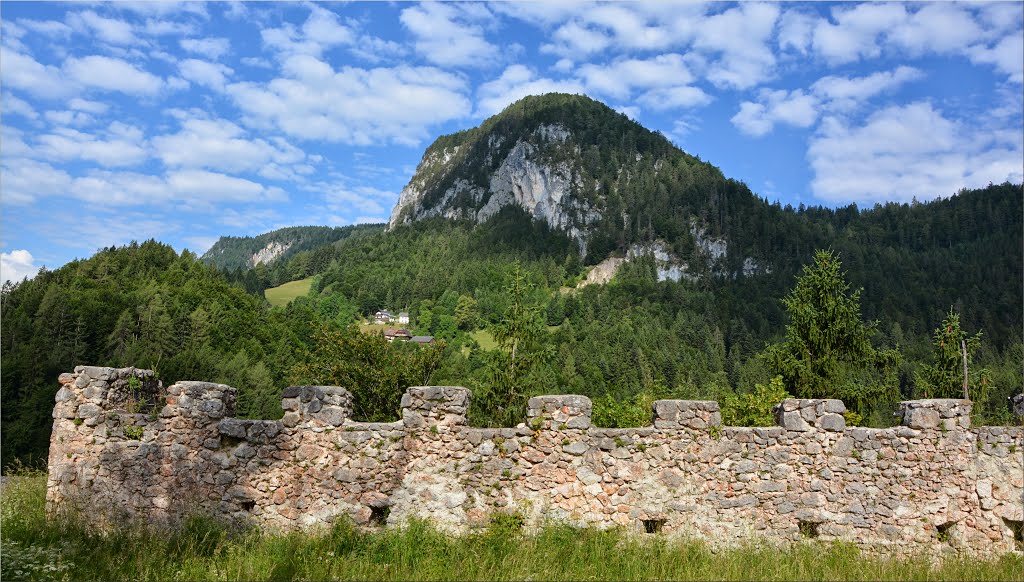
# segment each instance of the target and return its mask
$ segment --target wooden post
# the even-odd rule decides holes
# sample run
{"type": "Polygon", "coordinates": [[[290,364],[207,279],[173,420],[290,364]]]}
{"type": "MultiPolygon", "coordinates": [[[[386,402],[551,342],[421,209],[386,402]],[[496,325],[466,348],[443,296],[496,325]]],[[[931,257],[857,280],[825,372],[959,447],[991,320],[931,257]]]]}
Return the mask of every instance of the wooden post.
{"type": "Polygon", "coordinates": [[[966,346],[966,343],[963,339],[961,342],[962,353],[963,373],[963,385],[964,399],[969,401],[968,384],[968,366],[966,346]]]}

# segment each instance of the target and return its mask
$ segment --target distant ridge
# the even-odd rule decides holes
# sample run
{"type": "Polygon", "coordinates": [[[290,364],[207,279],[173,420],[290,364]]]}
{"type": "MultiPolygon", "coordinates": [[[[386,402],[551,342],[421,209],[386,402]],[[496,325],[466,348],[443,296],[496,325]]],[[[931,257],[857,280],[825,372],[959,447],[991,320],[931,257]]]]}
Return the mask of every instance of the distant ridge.
{"type": "Polygon", "coordinates": [[[222,236],[200,259],[222,270],[229,271],[249,269],[259,264],[270,265],[278,261],[286,260],[297,253],[313,249],[345,239],[356,234],[380,231],[383,225],[353,225],[341,227],[311,226],[287,227],[255,236],[236,237],[232,236],[222,236]]]}

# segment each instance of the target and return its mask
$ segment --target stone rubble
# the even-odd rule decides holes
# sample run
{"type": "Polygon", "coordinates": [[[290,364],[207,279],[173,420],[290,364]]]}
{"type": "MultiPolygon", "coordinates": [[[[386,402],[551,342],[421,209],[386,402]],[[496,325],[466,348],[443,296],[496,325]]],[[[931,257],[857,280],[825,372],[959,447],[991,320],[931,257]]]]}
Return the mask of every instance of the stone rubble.
{"type": "Polygon", "coordinates": [[[572,394],[530,398],[524,424],[508,428],[475,428],[465,425],[471,393],[462,387],[410,387],[402,400],[402,420],[390,423],[353,422],[351,393],[340,387],[304,386],[284,389],[281,420],[234,419],[234,388],[206,382],[179,382],[164,389],[149,370],[79,367],[59,378],[49,459],[48,511],[85,511],[100,525],[135,519],[169,523],[195,512],[280,530],[302,529],[349,517],[362,526],[401,525],[413,517],[426,518],[443,531],[459,534],[485,527],[496,513],[520,513],[530,528],[551,520],[601,528],[621,526],[639,535],[686,536],[725,546],[753,538],[786,543],[814,534],[818,539],[847,541],[869,550],[1001,554],[1015,550],[1014,531],[1024,519],[1024,427],[970,427],[971,402],[959,400],[921,400],[902,403],[903,425],[884,429],[846,427],[842,401],[787,399],[773,409],[778,427],[722,427],[718,402],[661,400],[652,405],[652,426],[620,429],[592,427],[590,399],[572,394]]]}

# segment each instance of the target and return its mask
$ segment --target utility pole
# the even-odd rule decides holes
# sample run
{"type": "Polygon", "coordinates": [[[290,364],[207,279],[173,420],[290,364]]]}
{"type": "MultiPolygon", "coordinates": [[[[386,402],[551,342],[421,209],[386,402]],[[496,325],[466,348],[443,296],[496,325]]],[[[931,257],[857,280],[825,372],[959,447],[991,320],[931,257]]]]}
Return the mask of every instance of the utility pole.
{"type": "Polygon", "coordinates": [[[961,342],[962,353],[963,375],[963,384],[964,400],[970,400],[968,390],[968,362],[967,358],[966,343],[964,339],[961,342]]]}

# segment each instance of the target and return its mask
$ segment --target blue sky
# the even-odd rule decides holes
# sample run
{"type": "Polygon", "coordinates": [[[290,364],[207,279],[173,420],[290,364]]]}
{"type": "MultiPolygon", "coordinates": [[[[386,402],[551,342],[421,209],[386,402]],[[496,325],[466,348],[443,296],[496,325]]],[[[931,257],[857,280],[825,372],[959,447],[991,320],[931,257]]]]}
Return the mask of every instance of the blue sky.
{"type": "Polygon", "coordinates": [[[437,136],[472,126],[524,95],[556,91],[585,93],[668,135],[682,149],[722,168],[726,175],[746,182],[758,195],[787,204],[869,205],[882,201],[926,200],[994,182],[1021,181],[1024,173],[1024,2],[875,4],[779,3],[228,3],[67,3],[3,2],[0,59],[2,138],[0,142],[0,278],[17,279],[109,246],[152,237],[202,254],[220,235],[252,235],[285,226],[385,221],[426,146],[437,136]]]}

